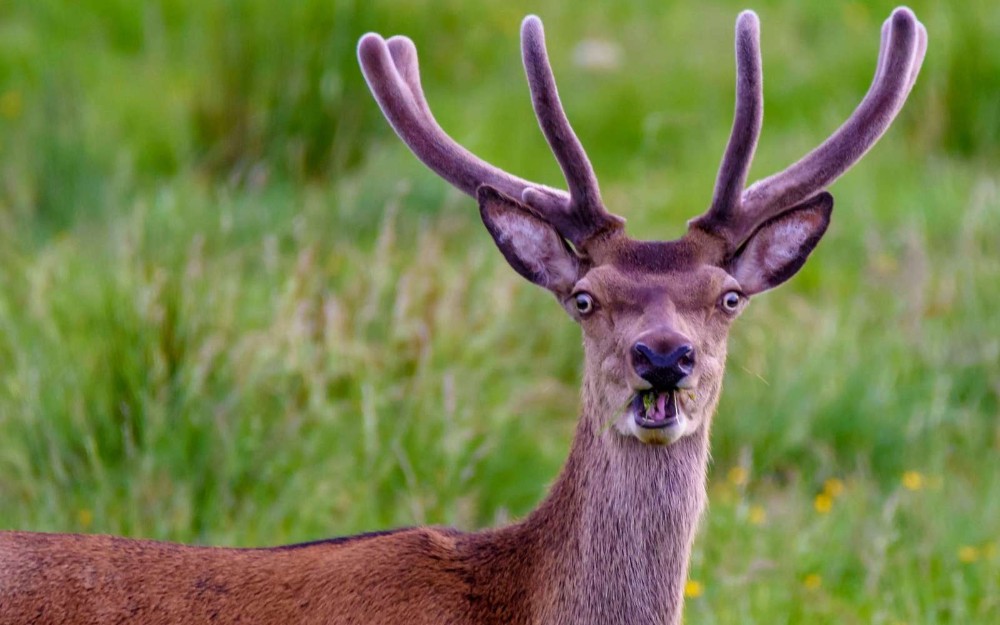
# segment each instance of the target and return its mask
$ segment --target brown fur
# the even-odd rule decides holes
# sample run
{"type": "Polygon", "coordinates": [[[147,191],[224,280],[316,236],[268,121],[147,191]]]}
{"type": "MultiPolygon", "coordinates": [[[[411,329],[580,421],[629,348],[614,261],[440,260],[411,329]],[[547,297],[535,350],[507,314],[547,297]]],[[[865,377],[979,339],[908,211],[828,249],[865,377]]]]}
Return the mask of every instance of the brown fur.
{"type": "Polygon", "coordinates": [[[786,172],[742,190],[762,119],[757,17],[746,11],[737,22],[738,104],[732,138],[723,161],[712,207],[676,242],[638,242],[625,237],[620,218],[605,211],[591,166],[561,107],[545,52],[540,20],[529,16],[522,28],[523,51],[536,113],[567,180],[570,193],[542,187],[500,171],[463,150],[433,120],[420,86],[415,47],[407,38],[366,35],[359,44],[359,57],[367,80],[391,125],[422,160],[455,186],[478,197],[482,219],[503,255],[519,274],[552,292],[583,331],[585,359],[581,415],[568,460],[548,497],[526,519],[509,527],[466,534],[449,529],[418,528],[266,549],[221,549],[101,536],[0,532],[0,625],[42,624],[77,625],[130,622],[161,625],[185,623],[473,625],[516,625],[577,623],[674,625],[680,621],[690,549],[704,504],[710,422],[721,392],[729,327],[749,297],[783,283],[800,268],[827,229],[834,201],[822,189],[852,165],[888,126],[916,78],[926,45],[926,33],[908,10],[898,9],[888,23],[873,89],[854,115],[830,140],[786,172]],[[676,399],[676,419],[651,428],[625,406],[651,386],[631,358],[649,349],[664,355],[678,349],[692,358],[681,376],[670,378],[673,389],[655,389],[676,399]]]}
{"type": "MultiPolygon", "coordinates": [[[[585,272],[586,283],[609,313],[585,326],[586,362],[582,414],[567,464],[546,500],[522,522],[501,529],[465,534],[449,529],[421,528],[268,549],[223,549],[101,536],[2,532],[0,540],[0,624],[42,623],[82,625],[131,621],[151,624],[214,623],[518,624],[572,622],[634,623],[675,622],[679,615],[690,547],[704,501],[708,421],[719,393],[727,322],[697,327],[689,312],[710,308],[727,277],[724,271],[706,266],[678,273],[646,274],[629,263],[595,266],[585,272]],[[666,323],[705,338],[697,344],[704,353],[702,422],[694,433],[669,447],[647,445],[608,429],[631,390],[627,360],[617,356],[629,337],[666,323]],[[620,332],[608,332],[605,324],[620,326],[620,332]]],[[[630,258],[629,241],[618,239],[611,257],[630,258]]],[[[678,258],[682,266],[693,266],[694,260],[678,258]]]]}
{"type": "Polygon", "coordinates": [[[421,624],[512,624],[576,622],[634,623],[673,622],[665,608],[679,609],[689,547],[704,499],[703,488],[707,436],[700,436],[652,455],[638,442],[607,449],[593,434],[594,422],[584,419],[565,471],[547,500],[521,524],[468,535],[444,529],[420,528],[354,540],[266,549],[221,549],[101,536],[0,532],[0,624],[81,625],[127,622],[161,625],[184,623],[421,624]]]}

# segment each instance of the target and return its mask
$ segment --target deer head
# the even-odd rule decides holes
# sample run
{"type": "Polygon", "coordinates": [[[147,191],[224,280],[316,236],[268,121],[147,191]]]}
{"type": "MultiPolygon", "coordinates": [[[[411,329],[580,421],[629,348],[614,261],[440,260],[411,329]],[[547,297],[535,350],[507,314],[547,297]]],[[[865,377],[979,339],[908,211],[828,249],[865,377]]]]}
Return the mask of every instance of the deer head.
{"type": "Polygon", "coordinates": [[[899,8],[885,21],[875,75],[868,93],[845,123],[813,151],[783,171],[744,187],[761,128],[763,105],[758,17],[750,10],[740,14],[736,24],[736,105],[733,125],[707,212],[689,222],[686,235],[675,241],[636,241],[625,235],[624,220],[605,209],[594,171],[562,108],[546,52],[541,20],[531,15],[521,26],[522,56],[539,125],[564,174],[567,192],[515,177],[479,159],[452,140],[434,120],[421,88],[415,45],[407,38],[367,35],[359,42],[359,58],[368,83],[389,123],[420,160],[452,185],[477,199],[484,224],[509,264],[526,279],[550,291],[583,330],[586,362],[585,402],[596,402],[620,434],[647,443],[669,444],[706,426],[719,398],[729,329],[750,298],[790,279],[802,266],[829,226],[834,198],[824,190],[858,161],[886,130],[899,111],[917,77],[926,47],[926,32],[909,9],[899,8]]]}

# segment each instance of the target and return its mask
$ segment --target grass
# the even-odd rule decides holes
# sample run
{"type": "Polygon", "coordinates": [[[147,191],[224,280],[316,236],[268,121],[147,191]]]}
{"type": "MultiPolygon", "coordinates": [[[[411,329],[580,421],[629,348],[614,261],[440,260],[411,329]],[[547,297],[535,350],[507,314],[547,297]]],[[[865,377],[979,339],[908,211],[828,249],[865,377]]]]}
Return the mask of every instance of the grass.
{"type": "MultiPolygon", "coordinates": [[[[557,184],[559,175],[531,116],[514,40],[519,18],[531,10],[543,16],[565,103],[601,174],[605,198],[638,238],[673,237],[705,204],[730,121],[732,90],[731,28],[738,4],[597,3],[570,12],[556,2],[512,3],[469,11],[463,2],[301,2],[288,12],[264,2],[34,2],[0,7],[0,527],[53,531],[92,531],[210,544],[261,546],[420,522],[479,528],[522,516],[538,502],[564,459],[578,406],[579,333],[548,296],[519,279],[496,253],[471,204],[423,170],[388,131],[354,67],[353,42],[365,30],[411,34],[421,50],[426,91],[441,122],[471,149],[519,173],[557,184]],[[571,51],[582,38],[611,41],[628,65],[599,72],[573,64],[571,51]]],[[[990,2],[951,6],[914,3],[932,38],[925,70],[900,120],[860,166],[832,188],[838,201],[832,229],[804,271],[780,291],[758,298],[734,328],[726,386],[714,429],[709,511],[695,547],[686,620],[693,623],[991,623],[1000,611],[1000,290],[1000,139],[996,92],[998,9],[990,2]]],[[[875,60],[878,26],[891,4],[760,2],[766,79],[765,133],[752,176],[765,176],[810,149],[844,118],[863,92],[875,60]]]]}

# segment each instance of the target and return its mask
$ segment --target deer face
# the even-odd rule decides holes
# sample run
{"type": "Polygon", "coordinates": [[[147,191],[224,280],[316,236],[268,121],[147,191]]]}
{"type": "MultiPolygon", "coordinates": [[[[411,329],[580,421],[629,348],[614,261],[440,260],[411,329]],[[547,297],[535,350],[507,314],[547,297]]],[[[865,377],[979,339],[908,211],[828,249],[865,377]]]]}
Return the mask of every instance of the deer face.
{"type": "Polygon", "coordinates": [[[642,242],[629,239],[616,229],[575,249],[566,244],[553,225],[525,205],[484,186],[478,193],[483,220],[501,252],[516,271],[532,282],[551,291],[583,330],[588,383],[595,389],[615,431],[651,444],[670,444],[705,425],[715,409],[721,388],[730,325],[744,308],[750,296],[780,284],[800,268],[825,231],[832,208],[832,197],[824,193],[757,228],[736,254],[728,254],[725,242],[695,227],[682,240],[666,242],[642,242]]]}
{"type": "Polygon", "coordinates": [[[751,296],[781,284],[798,271],[827,228],[833,203],[825,188],[851,167],[877,141],[900,110],[917,77],[926,49],[926,32],[907,8],[898,8],[885,23],[875,77],[866,96],[845,123],[820,146],[783,171],[743,188],[761,129],[763,104],[758,18],[749,10],[738,16],[736,27],[736,107],[732,132],[721,162],[709,211],[690,222],[686,235],[675,242],[639,242],[624,236],[624,220],[605,210],[593,169],[562,108],[548,60],[540,19],[530,15],[522,24],[522,56],[537,119],[565,177],[568,192],[543,186],[504,172],[469,153],[444,132],[434,119],[421,88],[415,45],[407,38],[368,34],[359,42],[359,59],[371,90],[395,131],[425,164],[461,191],[477,197],[485,225],[510,265],[528,280],[551,291],[583,329],[589,399],[600,402],[619,433],[650,443],[668,444],[705,426],[719,397],[729,326],[751,296]]]}
{"type": "Polygon", "coordinates": [[[726,353],[726,342],[731,322],[742,310],[746,300],[737,281],[722,269],[698,264],[677,271],[651,272],[624,265],[607,264],[591,269],[575,285],[567,307],[583,328],[588,373],[603,390],[611,405],[621,408],[611,415],[613,427],[620,433],[650,443],[668,444],[697,429],[712,413],[720,388],[726,353]]]}

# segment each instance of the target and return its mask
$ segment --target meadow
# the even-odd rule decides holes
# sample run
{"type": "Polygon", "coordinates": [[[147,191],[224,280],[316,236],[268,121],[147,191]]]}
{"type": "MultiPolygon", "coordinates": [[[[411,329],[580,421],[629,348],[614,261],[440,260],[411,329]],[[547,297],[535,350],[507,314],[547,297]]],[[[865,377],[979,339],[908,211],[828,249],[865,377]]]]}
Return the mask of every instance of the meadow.
{"type": "MultiPolygon", "coordinates": [[[[554,300],[510,271],[482,226],[474,203],[428,173],[393,135],[361,80],[353,48],[363,32],[406,33],[418,43],[427,98],[443,126],[471,150],[517,174],[558,186],[561,177],[533,118],[519,60],[518,25],[529,11],[541,15],[565,107],[593,161],[609,208],[627,217],[635,238],[674,238],[706,205],[731,122],[733,99],[732,27],[742,3],[511,1],[478,6],[456,0],[353,1],[14,0],[0,4],[0,528],[106,533],[204,544],[262,546],[414,524],[445,524],[471,529],[517,520],[541,499],[565,457],[579,405],[581,337],[554,300]]],[[[831,189],[837,201],[831,229],[803,271],[781,290],[758,297],[733,328],[724,397],[713,427],[710,503],[694,552],[685,619],[688,623],[986,624],[1000,620],[1000,84],[1000,2],[913,2],[931,37],[923,72],[899,120],[865,159],[831,189]]],[[[778,171],[820,142],[853,110],[871,79],[888,2],[800,2],[760,0],[766,120],[751,179],[778,171]]]]}

